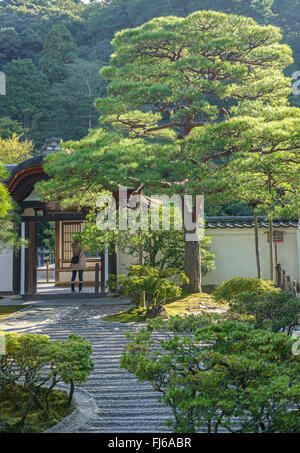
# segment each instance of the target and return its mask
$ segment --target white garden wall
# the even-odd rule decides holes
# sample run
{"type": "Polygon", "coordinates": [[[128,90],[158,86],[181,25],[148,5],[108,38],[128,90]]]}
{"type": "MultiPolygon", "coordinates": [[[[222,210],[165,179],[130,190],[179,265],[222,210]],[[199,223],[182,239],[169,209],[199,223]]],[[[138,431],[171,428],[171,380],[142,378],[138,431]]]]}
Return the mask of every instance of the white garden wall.
{"type": "Polygon", "coordinates": [[[5,251],[0,254],[0,293],[3,293],[8,292],[8,293],[12,292],[13,288],[13,255],[12,251],[8,250],[9,251],[5,251]]]}
{"type": "MultiPolygon", "coordinates": [[[[206,235],[212,238],[211,250],[215,255],[215,265],[216,269],[208,273],[203,279],[203,285],[219,285],[224,281],[237,276],[256,277],[257,275],[256,261],[254,239],[254,228],[239,227],[231,228],[206,228],[206,235]]],[[[284,228],[275,228],[275,231],[284,231],[284,242],[277,245],[278,257],[278,262],[291,278],[293,280],[300,282],[300,231],[293,227],[286,227],[284,228]]],[[[268,228],[261,227],[259,230],[259,243],[262,279],[270,279],[269,258],[269,244],[267,238],[268,228]]],[[[117,262],[117,268],[118,274],[127,274],[128,267],[132,264],[137,264],[138,259],[129,256],[122,253],[118,253],[117,262]]],[[[275,245],[274,247],[274,268],[275,266],[275,245]]]]}
{"type": "MultiPolygon", "coordinates": [[[[204,277],[203,281],[204,285],[215,285],[220,284],[225,280],[238,276],[253,277],[257,277],[254,237],[254,228],[236,228],[226,228],[206,229],[206,235],[212,238],[211,251],[216,255],[215,262],[216,269],[212,271],[204,277]]],[[[277,245],[278,255],[278,262],[291,278],[299,282],[300,272],[299,268],[300,258],[300,242],[299,233],[296,228],[290,227],[286,228],[275,228],[277,231],[284,231],[284,242],[277,245]]],[[[259,244],[262,278],[268,280],[270,275],[269,260],[269,244],[267,238],[268,228],[259,228],[259,244]]],[[[274,263],[275,261],[275,250],[274,252],[274,263]]]]}

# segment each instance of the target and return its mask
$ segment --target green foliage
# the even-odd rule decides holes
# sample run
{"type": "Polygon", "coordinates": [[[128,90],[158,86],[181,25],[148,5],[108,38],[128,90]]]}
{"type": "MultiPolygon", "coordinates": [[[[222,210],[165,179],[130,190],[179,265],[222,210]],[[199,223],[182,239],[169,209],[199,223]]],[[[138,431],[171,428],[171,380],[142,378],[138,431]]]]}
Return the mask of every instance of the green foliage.
{"type": "MultiPolygon", "coordinates": [[[[184,256],[185,252],[184,235],[183,230],[174,229],[174,217],[172,209],[170,215],[170,230],[163,229],[155,230],[151,229],[151,215],[153,212],[149,209],[148,223],[144,225],[142,230],[102,230],[97,227],[96,220],[100,210],[96,209],[92,209],[89,213],[84,223],[84,227],[83,232],[76,238],[81,242],[82,246],[85,250],[94,249],[101,249],[103,252],[108,245],[112,251],[116,249],[137,259],[140,248],[142,246],[144,263],[160,269],[169,268],[176,268],[184,270],[184,256]]],[[[205,275],[214,268],[214,256],[210,250],[211,238],[204,236],[200,239],[201,251],[201,258],[202,274],[205,275]]],[[[160,212],[160,223],[162,223],[162,212],[160,212]]],[[[118,215],[116,222],[118,226],[118,215]]],[[[167,216],[170,214],[168,210],[167,216]]],[[[56,176],[59,176],[57,171],[56,176]]]]}
{"type": "Polygon", "coordinates": [[[47,78],[34,64],[32,60],[28,59],[16,59],[6,64],[3,69],[6,75],[6,83],[7,85],[6,96],[0,96],[0,116],[8,116],[20,122],[25,131],[25,135],[30,137],[30,134],[37,132],[40,122],[47,110],[48,98],[47,94],[49,87],[47,78]]]}
{"type": "MultiPolygon", "coordinates": [[[[108,62],[112,49],[110,43],[115,33],[124,29],[140,26],[153,18],[172,15],[183,17],[200,10],[211,10],[248,16],[265,25],[272,24],[283,28],[284,40],[294,49],[295,65],[288,70],[289,75],[299,67],[299,40],[297,36],[299,25],[298,0],[212,0],[188,0],[184,2],[177,0],[152,0],[112,0],[109,6],[96,1],[86,4],[81,1],[73,0],[1,0],[0,5],[0,60],[1,70],[8,63],[15,59],[31,59],[37,68],[41,69],[44,56],[43,44],[47,44],[47,36],[55,26],[64,26],[73,37],[68,36],[65,44],[74,42],[78,50],[78,55],[86,65],[93,64],[99,69],[108,62]]],[[[59,82],[45,90],[50,103],[46,109],[42,103],[39,110],[38,124],[29,131],[29,136],[37,146],[43,145],[45,138],[52,136],[61,137],[65,140],[82,138],[87,132],[88,116],[91,112],[93,128],[97,123],[93,102],[87,101],[87,91],[82,86],[78,75],[78,88],[72,91],[72,86],[77,75],[72,69],[72,80],[59,82]]],[[[66,66],[57,67],[57,73],[53,72],[52,55],[50,65],[54,77],[67,70],[66,66]]],[[[20,122],[18,111],[9,109],[11,118],[20,122]]],[[[57,37],[53,36],[55,46],[62,42],[57,32],[57,37]]],[[[93,97],[103,96],[102,91],[97,91],[93,97]]],[[[298,98],[292,95],[291,100],[295,104],[298,98]]],[[[21,80],[14,85],[19,93],[18,84],[22,84],[21,80]]],[[[0,115],[8,116],[4,108],[0,115]]],[[[6,99],[0,100],[6,104],[6,99]]],[[[54,49],[50,53],[54,56],[54,49]]]]}
{"type": "Polygon", "coordinates": [[[6,164],[18,164],[23,161],[32,157],[33,157],[33,144],[30,140],[26,140],[20,141],[21,137],[14,133],[10,138],[4,139],[0,138],[0,161],[6,164]]]}
{"type": "Polygon", "coordinates": [[[22,430],[24,426],[28,412],[34,400],[36,401],[39,389],[46,388],[44,403],[39,403],[47,413],[50,411],[49,398],[52,391],[58,382],[62,382],[70,385],[69,404],[71,404],[74,390],[74,385],[77,384],[81,385],[87,378],[93,368],[93,363],[90,358],[92,352],[92,348],[90,342],[81,337],[74,335],[70,335],[67,341],[50,341],[49,337],[42,335],[8,333],[4,332],[6,347],[6,355],[0,356],[0,394],[3,396],[10,386],[15,389],[14,400],[10,402],[18,407],[18,394],[17,387],[20,383],[28,392],[29,399],[26,403],[22,417],[16,424],[15,428],[22,430]]]}
{"type": "Polygon", "coordinates": [[[49,252],[54,252],[55,250],[55,223],[53,222],[38,222],[38,247],[44,248],[49,252]]]}
{"type": "Polygon", "coordinates": [[[122,283],[123,283],[126,276],[121,274],[122,275],[109,274],[107,282],[107,287],[110,292],[123,294],[124,292],[123,286],[122,283]]]}
{"type": "Polygon", "coordinates": [[[94,61],[92,62],[77,58],[73,63],[66,64],[62,67],[65,74],[64,80],[54,83],[50,89],[51,103],[47,117],[47,129],[49,137],[52,135],[61,137],[65,140],[76,140],[81,138],[87,134],[90,129],[98,125],[98,114],[94,105],[94,99],[105,95],[106,83],[99,75],[99,68],[102,62],[94,61]]]}
{"type": "MultiPolygon", "coordinates": [[[[273,282],[256,278],[237,277],[226,281],[217,287],[214,293],[214,298],[218,301],[224,301],[229,302],[236,296],[242,293],[249,291],[273,292],[277,290],[276,289],[273,282]]],[[[277,291],[281,291],[278,288],[277,291]]]]}
{"type": "MultiPolygon", "coordinates": [[[[74,409],[68,405],[68,393],[54,389],[51,393],[49,400],[51,407],[51,412],[46,414],[36,401],[33,405],[32,405],[27,417],[22,433],[43,433],[48,429],[59,423],[64,418],[71,414],[74,409]]],[[[21,385],[17,385],[15,389],[11,386],[8,387],[6,393],[0,396],[0,433],[19,433],[20,429],[15,425],[22,416],[24,408],[25,407],[30,396],[30,392],[21,385]],[[11,401],[14,400],[16,390],[18,394],[18,406],[12,406],[11,401]]],[[[47,390],[42,388],[38,393],[38,400],[44,400],[47,390]]]]}
{"type": "Polygon", "coordinates": [[[238,294],[233,297],[230,302],[230,307],[233,312],[250,315],[255,317],[256,324],[260,327],[264,327],[269,328],[276,332],[283,331],[290,335],[300,322],[300,300],[290,293],[273,291],[267,292],[257,290],[259,291],[249,291],[238,294]]]}
{"type": "Polygon", "coordinates": [[[19,218],[16,213],[16,208],[10,195],[5,184],[1,181],[5,181],[8,177],[8,174],[3,163],[0,161],[0,250],[4,250],[12,247],[16,247],[16,250],[20,246],[20,242],[15,226],[19,222],[19,218]]]}
{"type": "Polygon", "coordinates": [[[180,286],[188,283],[188,280],[183,271],[176,269],[169,268],[161,271],[150,266],[131,266],[128,274],[128,278],[122,282],[122,290],[127,295],[136,297],[136,295],[145,292],[148,305],[148,308],[153,308],[163,304],[172,299],[181,295],[182,290],[180,286]]]}
{"type": "Polygon", "coordinates": [[[1,118],[0,119],[0,138],[4,139],[8,139],[12,137],[15,133],[17,136],[21,136],[24,134],[24,130],[19,122],[8,117],[3,117],[1,118]]]}
{"type": "Polygon", "coordinates": [[[174,432],[181,433],[203,432],[216,433],[222,431],[248,433],[299,432],[300,424],[297,407],[300,393],[299,378],[300,364],[299,357],[291,355],[293,340],[288,336],[258,329],[246,323],[212,320],[203,317],[172,318],[165,322],[157,321],[149,323],[147,327],[129,335],[130,341],[123,351],[121,366],[137,376],[140,381],[147,381],[162,394],[162,401],[172,409],[173,417],[169,422],[174,432]]]}
{"type": "Polygon", "coordinates": [[[50,82],[59,82],[66,78],[67,74],[65,67],[66,64],[73,63],[76,57],[76,47],[71,34],[64,24],[56,24],[52,28],[45,38],[44,47],[42,54],[42,66],[43,70],[47,75],[50,82]]]}

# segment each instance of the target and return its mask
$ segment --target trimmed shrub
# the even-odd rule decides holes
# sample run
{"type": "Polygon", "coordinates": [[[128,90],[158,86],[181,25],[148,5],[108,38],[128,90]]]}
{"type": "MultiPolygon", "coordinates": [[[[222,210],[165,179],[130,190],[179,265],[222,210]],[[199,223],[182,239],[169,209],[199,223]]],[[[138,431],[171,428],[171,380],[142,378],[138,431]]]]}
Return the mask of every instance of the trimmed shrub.
{"type": "Polygon", "coordinates": [[[276,332],[282,330],[289,334],[291,334],[296,327],[299,326],[300,320],[300,300],[291,293],[271,291],[273,292],[257,292],[251,291],[237,295],[231,300],[230,305],[231,311],[240,314],[246,314],[254,317],[258,327],[264,327],[269,328],[276,332]]]}
{"type": "Polygon", "coordinates": [[[20,384],[28,392],[29,398],[24,408],[23,416],[16,424],[13,428],[21,431],[24,425],[31,406],[33,402],[37,403],[46,414],[50,411],[49,401],[49,397],[52,391],[59,382],[70,385],[69,400],[69,405],[71,405],[75,384],[83,384],[93,369],[94,364],[90,358],[92,351],[92,347],[90,342],[82,337],[74,335],[70,335],[67,341],[51,341],[48,336],[43,335],[10,333],[2,332],[5,336],[6,348],[6,354],[0,357],[0,395],[4,397],[10,387],[14,389],[14,401],[10,401],[14,407],[19,407],[18,388],[20,384]],[[43,388],[48,390],[46,390],[43,403],[38,400],[39,390],[43,388]]]}
{"type": "Polygon", "coordinates": [[[300,390],[299,386],[300,356],[292,355],[293,339],[284,334],[256,328],[250,324],[245,323],[217,320],[210,322],[208,317],[201,316],[198,321],[195,316],[184,318],[185,333],[179,318],[164,321],[156,320],[137,332],[128,334],[130,341],[125,347],[122,355],[121,366],[135,375],[141,381],[147,381],[162,394],[161,400],[171,408],[174,417],[167,422],[175,433],[188,433],[199,432],[216,433],[224,431],[238,433],[262,433],[291,432],[295,433],[300,431],[299,404],[300,390]],[[163,339],[157,339],[157,332],[163,339]]]}
{"type": "Polygon", "coordinates": [[[251,291],[257,291],[266,292],[275,291],[279,292],[281,290],[275,287],[273,282],[256,278],[237,277],[232,279],[231,279],[224,282],[215,289],[214,296],[215,300],[221,302],[229,302],[237,295],[244,292],[251,291]]]}
{"type": "Polygon", "coordinates": [[[188,283],[188,279],[182,270],[170,268],[170,269],[159,270],[148,265],[144,266],[139,265],[137,266],[131,266],[129,271],[128,278],[121,284],[126,295],[134,297],[138,294],[145,292],[148,308],[155,308],[167,302],[167,301],[180,296],[182,292],[181,285],[188,283]]]}

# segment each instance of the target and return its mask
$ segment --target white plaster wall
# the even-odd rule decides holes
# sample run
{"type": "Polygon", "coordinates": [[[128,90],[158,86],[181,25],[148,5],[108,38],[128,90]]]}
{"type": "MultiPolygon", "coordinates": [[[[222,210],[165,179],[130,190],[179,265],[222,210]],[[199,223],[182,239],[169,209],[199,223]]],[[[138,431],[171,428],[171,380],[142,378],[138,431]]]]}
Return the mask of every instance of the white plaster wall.
{"type": "MultiPolygon", "coordinates": [[[[212,241],[211,246],[211,251],[216,255],[215,262],[216,269],[207,274],[203,280],[203,285],[213,285],[220,284],[225,280],[238,276],[253,277],[257,277],[254,237],[254,229],[242,228],[227,228],[219,229],[206,229],[206,235],[211,237],[212,241]]],[[[278,262],[287,273],[293,279],[299,280],[299,261],[297,245],[297,228],[276,228],[276,231],[284,231],[284,242],[278,244],[278,262]]],[[[268,228],[259,228],[259,244],[262,278],[265,279],[270,279],[269,258],[269,244],[267,240],[268,228]]],[[[274,252],[274,263],[275,261],[275,250],[274,252]]]]}
{"type": "MultiPolygon", "coordinates": [[[[254,228],[228,228],[206,229],[206,235],[212,238],[211,251],[216,255],[215,262],[216,269],[208,273],[203,279],[203,285],[219,285],[224,281],[238,276],[253,277],[257,277],[256,258],[255,253],[254,232],[254,228]]],[[[284,242],[277,245],[278,255],[278,262],[291,278],[293,280],[300,282],[300,232],[295,228],[291,227],[289,228],[275,228],[275,231],[284,231],[284,242]]],[[[259,244],[262,278],[267,280],[270,278],[269,259],[269,244],[267,238],[268,228],[259,228],[259,244]]],[[[138,259],[119,252],[117,255],[117,273],[127,275],[130,264],[138,264],[138,259]]],[[[274,249],[274,278],[276,278],[275,269],[275,246],[274,249]]]]}
{"type": "Polygon", "coordinates": [[[132,265],[137,265],[138,263],[138,257],[134,257],[126,254],[127,253],[117,252],[117,275],[127,275],[128,273],[129,267],[132,265]]]}
{"type": "Polygon", "coordinates": [[[11,250],[6,250],[8,251],[3,251],[0,255],[0,292],[11,292],[13,289],[13,254],[11,250]]]}

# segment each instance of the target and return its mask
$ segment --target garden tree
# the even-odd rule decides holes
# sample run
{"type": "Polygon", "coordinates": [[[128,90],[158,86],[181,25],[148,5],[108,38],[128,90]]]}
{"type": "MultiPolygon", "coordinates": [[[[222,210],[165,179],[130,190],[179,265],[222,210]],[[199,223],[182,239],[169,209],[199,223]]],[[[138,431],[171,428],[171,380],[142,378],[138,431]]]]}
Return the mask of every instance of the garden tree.
{"type": "Polygon", "coordinates": [[[20,141],[21,136],[18,136],[14,133],[11,138],[5,139],[0,138],[0,161],[6,164],[17,164],[33,156],[33,143],[28,140],[20,141]]]}
{"type": "MultiPolygon", "coordinates": [[[[148,228],[140,231],[125,230],[105,231],[98,228],[96,220],[99,211],[93,208],[89,213],[84,223],[84,229],[76,238],[85,250],[100,250],[104,252],[107,246],[113,251],[117,249],[132,256],[137,258],[142,247],[144,263],[159,269],[171,268],[184,269],[184,252],[185,248],[183,231],[174,229],[174,212],[171,211],[170,227],[169,231],[160,229],[156,230],[151,230],[151,208],[149,211],[148,228]]],[[[214,256],[210,251],[210,238],[204,236],[200,241],[202,257],[202,276],[214,268],[214,256]]],[[[161,218],[162,213],[160,213],[160,222],[161,218]]]]}
{"type": "Polygon", "coordinates": [[[9,248],[14,247],[18,247],[20,243],[14,224],[19,220],[16,214],[16,210],[11,197],[8,191],[4,182],[8,179],[8,174],[3,163],[0,160],[0,251],[9,248]]]}
{"type": "Polygon", "coordinates": [[[289,336],[257,328],[246,322],[223,321],[220,317],[203,316],[173,317],[166,321],[156,320],[137,332],[128,334],[130,341],[125,347],[122,355],[121,366],[135,375],[139,380],[148,382],[162,394],[162,401],[170,407],[174,416],[168,423],[175,433],[205,432],[210,433],[226,432],[237,433],[258,433],[299,432],[300,426],[299,415],[297,406],[299,398],[299,357],[290,353],[294,342],[289,336]]]}
{"type": "MultiPolygon", "coordinates": [[[[262,23],[267,23],[273,17],[272,8],[273,0],[229,0],[188,0],[184,1],[178,0],[154,0],[150,2],[147,0],[111,0],[109,7],[98,2],[88,5],[82,16],[86,17],[87,28],[87,38],[90,43],[90,53],[95,59],[103,58],[108,59],[111,52],[110,41],[115,32],[128,28],[139,26],[155,17],[159,17],[171,15],[186,16],[198,10],[207,10],[211,9],[225,13],[230,13],[241,14],[252,17],[262,23]]],[[[284,17],[284,10],[281,12],[284,17]]]]}
{"type": "MultiPolygon", "coordinates": [[[[235,162],[235,168],[239,170],[242,181],[239,187],[239,194],[237,198],[247,200],[249,205],[252,205],[254,218],[255,230],[255,246],[257,262],[258,278],[262,277],[261,276],[258,241],[258,227],[257,210],[268,215],[269,221],[269,238],[273,238],[273,228],[272,223],[274,218],[283,217],[288,212],[290,217],[298,218],[300,210],[300,193],[299,189],[300,179],[299,164],[285,162],[284,164],[281,160],[287,156],[280,155],[271,155],[262,157],[256,156],[239,162],[235,162]]],[[[269,239],[270,261],[270,279],[274,280],[273,240],[269,239]]]]}
{"type": "Polygon", "coordinates": [[[46,112],[48,100],[47,94],[48,90],[48,82],[46,76],[39,70],[36,67],[30,59],[13,60],[5,65],[3,69],[6,75],[6,81],[7,87],[6,96],[0,96],[0,116],[8,116],[20,122],[25,131],[25,136],[29,139],[32,135],[37,130],[42,119],[46,112]]]}
{"type": "Polygon", "coordinates": [[[128,274],[128,278],[122,281],[122,292],[128,296],[135,297],[137,294],[144,293],[146,297],[148,311],[160,307],[168,301],[180,296],[182,293],[182,286],[186,284],[188,281],[183,271],[175,268],[168,268],[163,270],[159,270],[147,265],[131,265],[128,274]]]}
{"type": "MultiPolygon", "coordinates": [[[[232,198],[245,202],[253,208],[255,228],[255,244],[258,278],[261,276],[258,242],[258,232],[257,211],[269,217],[270,231],[270,237],[273,237],[272,230],[272,218],[286,215],[298,218],[300,195],[299,186],[300,144],[299,127],[300,109],[289,107],[285,105],[269,106],[258,104],[255,113],[247,111],[247,103],[235,109],[236,116],[232,118],[229,125],[223,124],[211,126],[211,130],[203,133],[198,139],[194,146],[205,147],[209,153],[213,153],[216,148],[224,149],[229,154],[239,151],[241,155],[235,160],[229,161],[223,166],[215,183],[215,188],[227,182],[229,187],[226,191],[221,193],[222,201],[232,198]],[[248,113],[248,117],[241,116],[246,112],[248,113]]],[[[270,278],[273,279],[273,245],[270,241],[270,278]]]]}
{"type": "Polygon", "coordinates": [[[12,137],[14,133],[18,136],[22,136],[24,134],[24,130],[19,122],[8,117],[3,117],[1,118],[0,119],[0,138],[4,139],[8,139],[12,137]]]}
{"type": "Polygon", "coordinates": [[[71,335],[64,341],[50,341],[50,337],[43,335],[22,334],[2,332],[5,336],[6,354],[0,357],[0,391],[1,399],[5,401],[6,396],[10,389],[14,390],[12,394],[14,398],[7,403],[24,410],[20,420],[15,416],[13,420],[14,424],[9,427],[11,431],[22,431],[33,402],[37,404],[44,416],[48,416],[50,410],[49,399],[51,393],[58,382],[70,385],[68,402],[71,406],[75,384],[82,385],[95,366],[90,358],[92,351],[92,344],[84,338],[76,335],[71,335]],[[39,401],[43,395],[44,402],[39,401]],[[22,400],[18,396],[22,392],[22,400]]]}
{"type": "Polygon", "coordinates": [[[246,314],[254,317],[256,325],[260,328],[267,328],[277,332],[284,332],[290,335],[299,327],[300,321],[300,300],[291,293],[282,291],[271,291],[267,292],[259,291],[248,291],[236,295],[230,302],[230,308],[232,312],[240,314],[246,314]]]}
{"type": "MultiPolygon", "coordinates": [[[[99,66],[106,64],[112,51],[110,43],[115,32],[126,28],[138,26],[154,17],[171,15],[185,16],[197,10],[211,9],[225,13],[236,13],[252,17],[260,23],[278,25],[283,28],[284,41],[294,49],[295,66],[289,66],[288,75],[299,69],[300,53],[297,24],[298,18],[299,0],[284,1],[278,0],[188,0],[184,2],[180,0],[152,0],[112,0],[108,6],[97,1],[90,4],[75,0],[1,0],[0,5],[0,71],[6,63],[18,58],[24,59],[30,58],[38,69],[42,67],[43,45],[46,36],[55,25],[60,24],[66,26],[78,48],[78,56],[87,63],[99,61],[99,66]]],[[[71,100],[68,96],[59,97],[66,87],[61,85],[54,100],[52,88],[44,91],[50,101],[46,110],[47,115],[39,120],[38,128],[33,129],[30,136],[38,148],[44,144],[45,139],[53,135],[67,139],[78,139],[86,135],[86,128],[82,126],[82,111],[90,109],[82,106],[85,102],[80,95],[77,102],[75,95],[71,100]],[[55,122],[54,113],[57,107],[59,111],[59,119],[55,122]]],[[[232,214],[238,209],[236,204],[231,212],[229,203],[224,211],[232,214]]],[[[295,105],[299,105],[298,96],[291,96],[290,101],[295,105]]],[[[244,213],[244,206],[242,206],[238,213],[244,213]]],[[[96,119],[92,116],[92,126],[96,119]]],[[[12,119],[19,119],[11,114],[12,119]]],[[[0,114],[6,116],[5,110],[0,114]]]]}
{"type": "Polygon", "coordinates": [[[0,181],[2,181],[0,187],[1,192],[0,199],[0,218],[2,218],[6,217],[9,212],[12,208],[12,202],[8,192],[5,185],[2,183],[7,179],[8,175],[6,169],[2,162],[0,162],[0,181]]]}
{"type": "MultiPolygon", "coordinates": [[[[111,80],[108,89],[108,97],[96,101],[97,108],[107,122],[126,131],[132,141],[146,137],[149,150],[146,158],[152,163],[146,167],[143,155],[133,175],[127,180],[132,184],[134,180],[137,188],[142,184],[147,188],[179,194],[184,201],[184,195],[209,194],[209,180],[214,173],[214,166],[226,158],[233,157],[234,153],[219,148],[208,154],[206,148],[198,148],[195,154],[188,141],[196,142],[198,137],[214,124],[230,124],[228,109],[233,105],[247,101],[248,109],[255,110],[257,98],[267,103],[277,98],[283,98],[290,93],[289,80],[284,77],[283,69],[292,62],[290,47],[278,43],[281,38],[280,30],[272,26],[262,27],[249,18],[205,11],[193,13],[186,18],[167,17],[155,19],[135,29],[125,30],[117,34],[112,43],[115,50],[109,66],[102,69],[101,75],[111,80]],[[157,138],[168,140],[168,146],[163,146],[157,138]]],[[[196,292],[201,291],[201,263],[199,241],[186,241],[185,270],[190,282],[190,288],[196,292]]],[[[186,210],[193,216],[194,223],[198,222],[197,207],[185,205],[186,210]]],[[[186,239],[194,230],[185,230],[186,239]]],[[[118,151],[127,153],[126,147],[118,151]]],[[[120,173],[124,173],[124,168],[120,166],[120,173]]]]}
{"type": "Polygon", "coordinates": [[[67,64],[73,63],[77,56],[76,47],[71,34],[64,24],[56,24],[52,28],[45,38],[43,47],[42,58],[42,68],[51,83],[55,82],[59,82],[65,79],[67,75],[67,72],[65,66],[67,64]]]}

